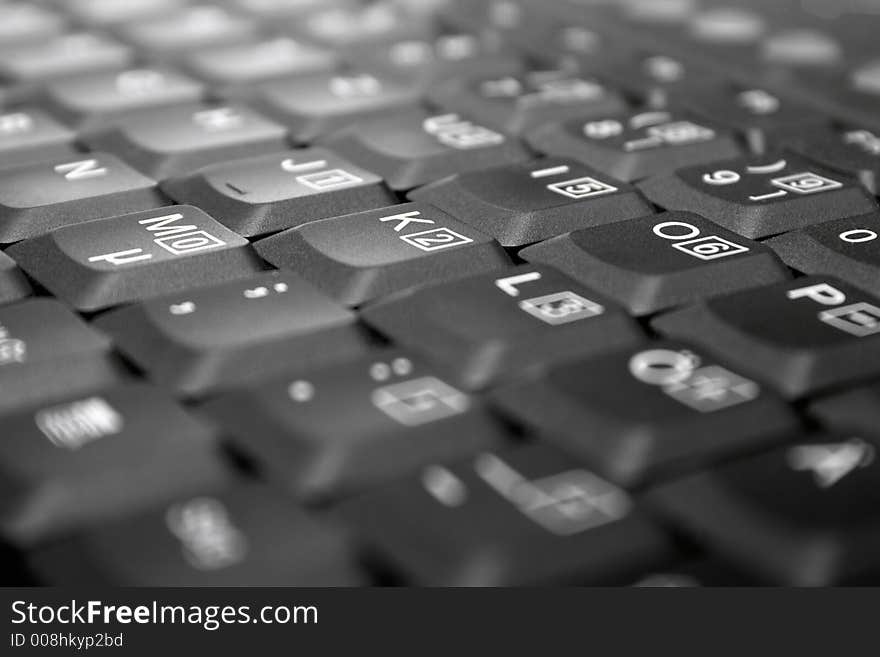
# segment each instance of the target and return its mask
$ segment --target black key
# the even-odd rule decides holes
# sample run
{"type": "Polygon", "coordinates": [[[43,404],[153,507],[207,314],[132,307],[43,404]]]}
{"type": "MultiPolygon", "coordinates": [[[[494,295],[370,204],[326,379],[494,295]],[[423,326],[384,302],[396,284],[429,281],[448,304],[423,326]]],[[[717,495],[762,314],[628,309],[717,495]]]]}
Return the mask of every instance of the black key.
{"type": "Polygon", "coordinates": [[[478,35],[466,33],[450,33],[441,35],[435,39],[407,40],[377,46],[371,44],[349,55],[349,59],[363,66],[406,79],[421,89],[430,90],[436,83],[464,76],[473,77],[512,75],[521,72],[524,66],[520,57],[500,45],[500,40],[490,35],[478,35]]]}
{"type": "Polygon", "coordinates": [[[109,521],[31,555],[29,563],[43,583],[59,585],[152,586],[353,586],[363,582],[344,534],[337,528],[307,514],[275,491],[253,484],[236,484],[231,486],[210,488],[180,496],[165,504],[126,518],[109,521]]]}
{"type": "Polygon", "coordinates": [[[403,191],[451,175],[530,159],[530,153],[517,141],[456,114],[432,115],[422,112],[410,112],[391,117],[358,123],[327,138],[324,143],[338,153],[355,163],[382,176],[394,190],[403,191]]]}
{"type": "Polygon", "coordinates": [[[46,8],[33,4],[17,3],[0,5],[0,47],[15,44],[43,41],[56,36],[65,29],[65,20],[58,14],[46,8]]]}
{"type": "Polygon", "coordinates": [[[187,0],[127,0],[121,3],[116,0],[63,0],[65,10],[85,24],[107,26],[151,18],[179,10],[184,6],[187,0]]]}
{"type": "Polygon", "coordinates": [[[45,101],[53,113],[83,131],[93,131],[133,112],[182,103],[191,103],[201,100],[205,92],[205,86],[199,82],[174,70],[157,68],[133,68],[120,71],[102,72],[55,80],[46,85],[41,100],[45,101]]]}
{"type": "Polygon", "coordinates": [[[793,100],[772,93],[764,89],[732,84],[727,84],[720,89],[714,88],[707,92],[698,92],[680,100],[692,111],[737,133],[743,138],[753,154],[764,155],[793,135],[812,134],[830,127],[830,120],[827,116],[793,100]]]}
{"type": "Polygon", "coordinates": [[[796,72],[792,86],[806,102],[841,122],[862,126],[872,131],[880,130],[880,122],[877,118],[880,107],[880,98],[877,93],[880,70],[876,61],[876,52],[869,53],[872,59],[863,66],[855,68],[850,67],[832,66],[822,71],[814,67],[796,72]]]}
{"type": "Polygon", "coordinates": [[[644,315],[720,294],[765,285],[790,278],[788,271],[769,248],[725,230],[695,214],[672,212],[584,229],[528,247],[518,254],[525,260],[557,267],[577,280],[589,285],[619,302],[635,315],[644,315]]]}
{"type": "Polygon", "coordinates": [[[135,54],[131,48],[108,37],[86,32],[78,32],[61,35],[46,41],[4,48],[0,52],[0,79],[4,79],[26,87],[31,87],[50,80],[62,77],[96,72],[121,69],[131,64],[135,54]]]}
{"type": "Polygon", "coordinates": [[[880,191],[880,138],[877,131],[873,132],[866,129],[852,128],[850,129],[815,131],[789,137],[786,144],[790,149],[834,169],[841,171],[850,177],[858,180],[875,195],[880,191]]]}
{"type": "Polygon", "coordinates": [[[519,76],[511,75],[496,77],[450,81],[433,89],[428,96],[431,101],[444,109],[464,114],[497,129],[513,134],[520,135],[549,122],[580,118],[584,120],[618,114],[627,111],[627,104],[619,94],[594,78],[580,77],[563,70],[532,71],[519,76]]]}
{"type": "Polygon", "coordinates": [[[544,438],[578,456],[604,476],[623,486],[641,486],[646,482],[686,472],[730,456],[773,445],[800,426],[795,415],[779,398],[756,382],[720,364],[715,356],[675,343],[658,342],[553,367],[544,376],[501,388],[491,397],[500,410],[544,438]]]}
{"type": "Polygon", "coordinates": [[[808,408],[808,414],[824,428],[831,431],[846,432],[880,441],[880,385],[876,384],[855,388],[845,392],[819,399],[811,403],[808,408]]]}
{"type": "Polygon", "coordinates": [[[128,385],[92,392],[0,417],[3,440],[0,444],[0,468],[3,472],[3,501],[0,505],[0,530],[6,540],[27,547],[112,516],[130,513],[183,491],[224,480],[227,476],[211,431],[153,388],[142,385],[128,385]]]}
{"type": "Polygon", "coordinates": [[[197,208],[186,206],[173,206],[165,208],[88,222],[59,228],[49,234],[16,244],[9,251],[22,268],[50,292],[78,310],[91,311],[123,303],[248,276],[263,270],[264,266],[247,241],[224,227],[197,208]]]}
{"type": "Polygon", "coordinates": [[[411,287],[458,278],[469,275],[503,268],[511,263],[502,248],[492,239],[457,221],[433,207],[415,202],[308,223],[257,242],[254,247],[263,258],[279,268],[292,269],[341,303],[352,306],[411,287]]]}
{"type": "Polygon", "coordinates": [[[163,206],[165,200],[158,191],[155,181],[142,175],[111,155],[104,153],[88,153],[69,159],[62,159],[0,170],[0,242],[8,243],[39,235],[61,226],[163,206]]]}
{"type": "Polygon", "coordinates": [[[791,267],[807,274],[826,274],[833,275],[853,285],[869,290],[876,290],[880,275],[880,213],[871,214],[825,222],[778,236],[767,241],[768,245],[791,267]]]}
{"type": "Polygon", "coordinates": [[[704,122],[698,122],[685,114],[676,114],[666,111],[652,111],[633,114],[617,115],[591,120],[576,119],[537,127],[527,135],[527,142],[536,150],[549,154],[573,158],[609,175],[628,182],[639,180],[678,167],[737,156],[741,152],[732,135],[704,122]]]}
{"type": "Polygon", "coordinates": [[[449,586],[489,586],[555,584],[604,584],[625,582],[669,559],[673,551],[667,538],[642,513],[628,494],[582,467],[580,462],[548,446],[534,445],[507,452],[486,452],[451,468],[435,465],[425,468],[419,477],[408,478],[343,505],[339,512],[374,554],[414,584],[449,586]]]}
{"type": "Polygon", "coordinates": [[[578,229],[653,214],[653,208],[630,186],[601,174],[570,159],[558,158],[544,158],[538,160],[460,174],[416,189],[407,196],[412,200],[429,203],[494,237],[505,247],[518,247],[578,229]]]}
{"type": "Polygon", "coordinates": [[[638,187],[651,201],[668,210],[683,210],[697,213],[745,237],[760,238],[835,219],[868,213],[877,209],[877,203],[859,184],[791,153],[763,159],[743,158],[690,167],[659,175],[641,183],[638,187]]]}
{"type": "Polygon", "coordinates": [[[291,30],[305,41],[312,41],[336,50],[403,39],[426,38],[435,32],[430,18],[391,3],[358,3],[351,6],[333,6],[329,7],[322,6],[320,10],[310,12],[302,16],[293,16],[289,22],[291,30]]]}
{"type": "Polygon", "coordinates": [[[58,301],[45,298],[36,298],[0,307],[0,412],[35,404],[57,397],[111,385],[121,378],[121,368],[111,353],[110,340],[87,325],[58,301]]]}
{"type": "Polygon", "coordinates": [[[492,449],[504,443],[506,434],[477,399],[445,382],[435,370],[402,352],[383,352],[339,366],[309,371],[224,395],[206,405],[203,409],[223,427],[236,449],[266,475],[292,491],[299,498],[314,501],[349,495],[384,481],[409,474],[430,463],[455,461],[485,449],[492,449]]]}
{"type": "Polygon", "coordinates": [[[14,261],[9,256],[0,251],[0,303],[6,303],[20,299],[29,296],[32,290],[30,285],[14,261]]]}
{"type": "Polygon", "coordinates": [[[23,165],[54,158],[71,156],[74,151],[73,144],[75,133],[56,121],[41,110],[27,108],[0,115],[0,168],[23,165]]]}
{"type": "Polygon", "coordinates": [[[118,27],[117,31],[121,38],[147,54],[152,58],[166,59],[179,56],[196,49],[213,45],[226,45],[254,40],[258,33],[258,24],[253,18],[235,14],[218,5],[202,5],[184,8],[180,11],[152,18],[127,22],[118,27]]]}
{"type": "Polygon", "coordinates": [[[844,584],[880,566],[880,485],[880,459],[875,458],[880,443],[845,435],[828,434],[808,437],[796,444],[776,449],[662,486],[649,494],[649,500],[660,511],[705,544],[707,548],[760,577],[781,585],[816,586],[844,584]]]}
{"type": "Polygon", "coordinates": [[[241,105],[210,107],[199,105],[182,105],[141,113],[119,120],[115,125],[83,138],[89,148],[113,152],[144,173],[160,180],[186,173],[208,164],[287,149],[286,131],[282,126],[241,105]]]}
{"type": "Polygon", "coordinates": [[[150,378],[185,395],[203,395],[223,388],[268,378],[286,371],[361,355],[368,347],[367,340],[359,328],[354,314],[331,301],[292,273],[268,273],[246,279],[157,299],[109,312],[96,320],[96,324],[111,335],[121,351],[146,372],[150,378]]]}
{"type": "Polygon", "coordinates": [[[880,375],[880,299],[831,277],[813,276],[719,297],[657,318],[652,325],[661,333],[692,341],[714,350],[748,374],[765,380],[790,397],[798,397],[831,387],[851,383],[863,378],[880,375]]]}
{"type": "Polygon", "coordinates": [[[292,138],[301,143],[308,143],[358,121],[387,116],[391,113],[411,111],[418,107],[420,93],[413,85],[390,77],[363,73],[351,73],[341,74],[323,73],[314,75],[296,77],[263,83],[253,90],[253,102],[258,109],[288,127],[292,138]]]}
{"type": "MultiPolygon", "coordinates": [[[[287,37],[278,37],[251,43],[221,45],[198,49],[187,56],[183,63],[187,70],[199,78],[222,88],[225,94],[232,93],[234,89],[242,85],[248,85],[274,78],[332,71],[338,66],[338,57],[333,51],[301,42],[287,37]]],[[[250,95],[250,89],[241,91],[242,95],[250,95]]]]}
{"type": "Polygon", "coordinates": [[[161,188],[171,197],[181,202],[190,203],[206,210],[227,226],[241,235],[254,236],[286,229],[312,221],[392,204],[396,200],[377,175],[356,166],[322,147],[289,151],[210,165],[186,176],[165,181],[161,188]]]}
{"type": "Polygon", "coordinates": [[[549,268],[524,266],[501,274],[483,274],[448,283],[419,288],[367,307],[360,315],[366,322],[398,344],[420,351],[455,374],[457,383],[471,389],[481,388],[534,368],[618,348],[642,341],[643,334],[632,320],[602,296],[549,268]]]}

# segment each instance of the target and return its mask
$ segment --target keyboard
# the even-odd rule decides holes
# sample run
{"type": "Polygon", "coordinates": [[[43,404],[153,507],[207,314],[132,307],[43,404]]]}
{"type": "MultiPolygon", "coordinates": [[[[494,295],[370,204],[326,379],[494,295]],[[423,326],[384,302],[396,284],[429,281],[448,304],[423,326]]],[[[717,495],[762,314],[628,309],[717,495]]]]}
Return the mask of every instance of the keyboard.
{"type": "Polygon", "coordinates": [[[3,0],[0,4],[0,574],[5,585],[252,586],[827,586],[880,582],[880,90],[880,3],[830,0],[540,0],[3,0]]]}

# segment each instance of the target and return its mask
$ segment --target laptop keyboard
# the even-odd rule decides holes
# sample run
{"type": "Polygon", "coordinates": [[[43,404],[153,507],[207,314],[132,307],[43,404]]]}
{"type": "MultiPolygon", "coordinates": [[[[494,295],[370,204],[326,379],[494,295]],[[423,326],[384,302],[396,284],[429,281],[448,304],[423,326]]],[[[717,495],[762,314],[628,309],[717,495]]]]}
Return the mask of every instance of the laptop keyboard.
{"type": "Polygon", "coordinates": [[[880,92],[879,9],[870,3],[685,0],[434,0],[146,0],[5,0],[0,3],[0,551],[5,584],[224,585],[634,585],[639,586],[864,584],[880,581],[880,92]]]}

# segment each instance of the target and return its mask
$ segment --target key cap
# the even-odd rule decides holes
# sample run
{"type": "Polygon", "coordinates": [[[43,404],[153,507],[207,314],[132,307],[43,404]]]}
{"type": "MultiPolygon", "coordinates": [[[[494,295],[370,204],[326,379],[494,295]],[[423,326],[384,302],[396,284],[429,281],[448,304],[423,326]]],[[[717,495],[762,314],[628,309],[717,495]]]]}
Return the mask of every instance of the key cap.
{"type": "Polygon", "coordinates": [[[544,125],[533,130],[525,136],[530,147],[543,153],[572,158],[623,181],[631,182],[680,167],[699,164],[739,156],[740,150],[732,135],[710,124],[692,119],[689,115],[664,111],[652,111],[632,114],[619,114],[602,117],[595,116],[544,125]]]}
{"type": "Polygon", "coordinates": [[[711,559],[698,559],[700,560],[685,561],[645,575],[633,582],[631,586],[643,588],[680,588],[703,587],[754,586],[763,584],[730,568],[728,564],[715,561],[711,559]]]}
{"type": "Polygon", "coordinates": [[[437,83],[466,76],[475,78],[518,74],[524,67],[522,59],[500,44],[500,40],[488,35],[477,35],[463,32],[444,34],[434,39],[398,41],[378,46],[370,44],[348,56],[350,60],[370,69],[374,68],[384,73],[400,77],[414,84],[420,89],[429,90],[437,83]]]}
{"type": "Polygon", "coordinates": [[[30,285],[13,259],[4,253],[0,251],[0,304],[8,303],[28,296],[33,292],[30,285]]]}
{"type": "Polygon", "coordinates": [[[90,153],[73,157],[0,170],[0,242],[8,243],[39,235],[61,226],[158,207],[165,203],[154,181],[135,171],[115,157],[106,153],[90,153]]]}
{"type": "Polygon", "coordinates": [[[218,218],[222,223],[238,233],[249,237],[279,231],[316,220],[389,205],[396,201],[379,176],[354,165],[323,147],[288,151],[210,165],[188,175],[167,180],[161,187],[171,197],[203,208],[218,218]]]}
{"type": "Polygon", "coordinates": [[[196,49],[209,46],[246,42],[256,38],[258,31],[258,24],[254,19],[240,15],[236,15],[217,5],[196,5],[185,8],[181,11],[147,20],[138,20],[126,23],[117,28],[118,35],[124,40],[155,59],[167,59],[177,57],[196,49]]]}
{"type": "Polygon", "coordinates": [[[504,273],[483,274],[448,283],[415,289],[369,306],[360,313],[364,321],[399,345],[418,351],[455,374],[455,381],[469,389],[477,389],[500,382],[525,371],[639,342],[643,339],[643,334],[634,322],[606,298],[549,268],[523,266],[504,273]]]}
{"type": "Polygon", "coordinates": [[[345,503],[338,512],[373,554],[406,577],[407,582],[419,585],[462,586],[540,585],[557,583],[604,584],[626,581],[665,561],[672,552],[668,539],[645,517],[628,494],[584,468],[580,462],[546,445],[533,445],[505,452],[486,452],[453,467],[429,466],[416,475],[345,503]]]}
{"type": "Polygon", "coordinates": [[[778,236],[767,241],[768,245],[791,267],[807,274],[828,274],[833,275],[851,284],[869,291],[875,289],[880,276],[880,245],[877,241],[880,236],[880,213],[871,214],[825,222],[778,236]]]}
{"type": "Polygon", "coordinates": [[[880,374],[880,361],[873,355],[880,352],[880,299],[829,276],[812,276],[723,296],[656,318],[652,324],[660,333],[691,341],[712,349],[748,374],[767,381],[788,397],[799,397],[880,374]]]}
{"type": "Polygon", "coordinates": [[[407,190],[450,175],[502,165],[529,159],[529,153],[519,142],[456,114],[430,115],[423,112],[412,112],[395,116],[356,124],[325,139],[323,144],[355,163],[382,176],[395,191],[407,190]]]}
{"type": "Polygon", "coordinates": [[[117,41],[101,35],[84,32],[63,34],[47,41],[3,48],[0,54],[0,78],[22,85],[35,85],[57,78],[100,71],[116,70],[129,66],[133,59],[134,54],[131,48],[117,41]]]}
{"type": "Polygon", "coordinates": [[[84,140],[90,148],[113,152],[146,174],[160,180],[190,172],[204,165],[287,149],[286,132],[283,127],[242,105],[211,107],[200,105],[186,105],[166,108],[121,119],[115,126],[88,136],[84,140]]]}
{"type": "Polygon", "coordinates": [[[414,286],[443,281],[502,268],[511,263],[496,241],[458,222],[433,207],[416,203],[409,203],[309,223],[258,241],[254,246],[260,256],[275,266],[295,271],[342,304],[352,306],[414,286]]]}
{"type": "Polygon", "coordinates": [[[355,5],[358,0],[227,0],[226,4],[238,11],[272,22],[285,18],[299,18],[315,10],[340,6],[345,7],[355,5]]]}
{"type": "Polygon", "coordinates": [[[740,453],[745,453],[776,444],[800,426],[795,414],[777,397],[757,382],[729,368],[710,352],[673,342],[657,342],[624,349],[551,367],[544,376],[511,384],[492,393],[493,402],[503,413],[548,441],[582,459],[604,477],[626,487],[638,486],[693,470],[740,453]]]}
{"type": "Polygon", "coordinates": [[[850,177],[858,180],[872,193],[876,195],[880,189],[880,135],[867,129],[847,128],[849,129],[816,131],[790,136],[786,142],[788,148],[810,159],[823,163],[829,167],[840,171],[850,177]]]}
{"type": "Polygon", "coordinates": [[[880,541],[880,520],[877,510],[880,499],[880,461],[875,458],[879,443],[846,435],[819,435],[806,437],[798,442],[665,485],[648,494],[649,502],[714,552],[725,556],[746,570],[777,584],[803,586],[823,586],[847,583],[862,573],[877,569],[880,541]]]}
{"type": "Polygon", "coordinates": [[[653,51],[641,51],[612,58],[602,57],[602,53],[589,53],[577,58],[579,68],[585,72],[600,75],[631,96],[638,99],[648,107],[659,110],[680,106],[681,101],[689,97],[698,90],[707,90],[718,86],[718,73],[710,68],[700,67],[697,63],[653,51]]]}
{"type": "Polygon", "coordinates": [[[829,431],[848,432],[854,435],[880,440],[880,387],[876,383],[865,386],[854,388],[844,392],[815,400],[807,408],[808,413],[820,426],[829,431]]]}
{"type": "Polygon", "coordinates": [[[505,443],[506,434],[477,399],[448,384],[438,371],[402,351],[378,353],[334,367],[305,371],[222,396],[202,407],[206,413],[223,427],[234,448],[248,459],[262,474],[306,501],[323,501],[348,496],[396,477],[408,475],[431,462],[450,462],[505,443]]]}
{"type": "Polygon", "coordinates": [[[123,3],[116,0],[64,0],[65,9],[82,22],[86,24],[106,26],[143,20],[180,10],[185,4],[185,0],[127,0],[123,3]]]}
{"type": "Polygon", "coordinates": [[[563,158],[542,158],[542,159],[461,174],[421,187],[409,193],[407,197],[414,201],[429,203],[494,237],[505,247],[519,247],[577,229],[652,214],[654,209],[630,186],[601,174],[572,160],[563,158]]]}
{"type": "Polygon", "coordinates": [[[455,80],[436,87],[429,94],[429,100],[444,109],[465,114],[491,127],[516,135],[521,135],[546,123],[577,118],[582,120],[625,112],[628,106],[619,94],[595,78],[575,76],[564,70],[532,71],[520,76],[511,75],[478,79],[455,80]]]}
{"type": "Polygon", "coordinates": [[[89,583],[116,586],[352,586],[364,583],[344,532],[337,527],[307,514],[284,497],[265,487],[253,484],[235,484],[192,492],[138,514],[104,523],[61,542],[38,551],[29,558],[31,565],[45,583],[71,585],[89,583]]]}
{"type": "Polygon", "coordinates": [[[697,114],[711,120],[740,135],[745,141],[752,153],[763,155],[777,147],[792,135],[810,134],[827,129],[830,125],[829,117],[805,105],[758,87],[730,84],[702,93],[698,92],[686,98],[683,102],[697,114]]]}
{"type": "Polygon", "coordinates": [[[39,109],[24,108],[0,115],[0,167],[20,166],[54,158],[70,156],[74,151],[73,144],[76,134],[39,109]]]}
{"type": "Polygon", "coordinates": [[[337,50],[358,46],[405,39],[426,37],[434,33],[429,17],[420,16],[412,12],[407,12],[391,3],[374,3],[363,6],[322,7],[319,11],[310,12],[302,16],[294,16],[289,23],[289,28],[297,37],[337,50]]]}
{"type": "Polygon", "coordinates": [[[789,272],[769,248],[725,230],[693,213],[671,212],[579,230],[529,247],[521,251],[519,256],[529,262],[555,266],[575,279],[591,286],[622,304],[634,315],[645,315],[721,294],[770,284],[790,278],[789,272]]]}
{"type": "Polygon", "coordinates": [[[356,315],[334,303],[292,273],[267,273],[245,279],[156,299],[112,311],[98,318],[95,324],[109,334],[125,356],[142,368],[151,379],[186,396],[201,396],[235,385],[242,385],[295,369],[359,356],[369,347],[368,340],[356,323],[356,315]]]}
{"type": "MultiPolygon", "coordinates": [[[[880,78],[880,66],[875,59],[860,66],[843,71],[838,67],[831,67],[823,71],[815,67],[790,73],[788,83],[807,103],[843,123],[861,126],[872,131],[880,130],[880,123],[877,119],[877,112],[880,107],[877,91],[880,78]]],[[[874,57],[876,53],[871,52],[869,56],[874,57]]]]}
{"type": "Polygon", "coordinates": [[[0,506],[0,529],[5,539],[21,547],[31,547],[82,527],[137,510],[191,488],[224,480],[227,474],[214,442],[213,432],[154,389],[144,385],[128,385],[77,395],[0,418],[4,439],[0,448],[0,468],[4,472],[3,502],[0,506]]]}
{"type": "Polygon", "coordinates": [[[157,210],[141,212],[63,227],[48,234],[18,243],[9,252],[25,271],[53,294],[78,310],[93,311],[111,306],[249,276],[262,271],[263,265],[246,240],[224,227],[200,210],[190,206],[173,206],[157,210]]]}
{"type": "Polygon", "coordinates": [[[0,47],[18,43],[25,43],[49,39],[56,36],[64,30],[65,22],[61,16],[45,8],[32,4],[19,3],[11,4],[0,5],[0,47]]]}
{"type": "Polygon", "coordinates": [[[388,77],[364,73],[338,74],[324,73],[271,81],[257,86],[254,93],[255,106],[261,111],[287,126],[293,140],[302,143],[309,143],[356,122],[412,110],[418,106],[420,94],[414,86],[388,77]]]}
{"type": "Polygon", "coordinates": [[[43,96],[45,102],[52,112],[83,132],[92,132],[131,113],[154,108],[200,101],[205,92],[205,86],[189,77],[168,68],[132,68],[121,71],[105,72],[60,79],[47,84],[43,96]]]}
{"type": "Polygon", "coordinates": [[[658,175],[639,184],[638,188],[652,201],[665,209],[695,212],[728,229],[749,238],[761,238],[836,219],[868,213],[878,209],[875,200],[857,183],[793,154],[786,153],[762,159],[742,158],[689,167],[658,175]]]}
{"type": "MultiPolygon", "coordinates": [[[[211,84],[224,87],[222,94],[227,95],[231,86],[252,84],[274,78],[333,71],[338,65],[338,58],[334,52],[286,37],[279,37],[252,43],[215,46],[194,51],[185,58],[184,65],[191,73],[211,84]]],[[[241,94],[250,96],[250,88],[241,94]]]]}
{"type": "Polygon", "coordinates": [[[25,406],[37,404],[50,399],[112,385],[121,378],[123,372],[112,353],[109,339],[91,328],[55,299],[35,298],[0,307],[0,414],[25,406]]]}

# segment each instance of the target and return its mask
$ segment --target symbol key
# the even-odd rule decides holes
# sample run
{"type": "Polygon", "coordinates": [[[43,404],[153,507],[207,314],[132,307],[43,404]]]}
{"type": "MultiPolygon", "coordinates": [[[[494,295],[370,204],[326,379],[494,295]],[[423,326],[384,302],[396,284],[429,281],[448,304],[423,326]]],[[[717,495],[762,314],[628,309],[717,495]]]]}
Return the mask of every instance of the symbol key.
{"type": "Polygon", "coordinates": [[[154,181],[135,171],[112,155],[104,153],[88,153],[77,158],[54,160],[13,168],[0,170],[0,243],[8,243],[43,234],[58,227],[162,206],[165,202],[154,181]]]}
{"type": "Polygon", "coordinates": [[[307,501],[326,500],[350,495],[393,478],[407,475],[432,462],[450,462],[505,443],[506,433],[478,399],[459,390],[442,379],[442,374],[404,352],[382,352],[338,366],[299,372],[295,375],[235,391],[207,403],[202,409],[222,426],[236,448],[261,472],[293,492],[298,497],[307,501]]]}
{"type": "Polygon", "coordinates": [[[227,477],[212,431],[153,388],[143,385],[126,385],[69,397],[4,416],[0,420],[0,469],[3,473],[3,493],[0,505],[0,530],[6,540],[28,547],[112,516],[129,513],[192,487],[221,481],[227,477]]]}
{"type": "Polygon", "coordinates": [[[492,394],[493,401],[503,413],[546,440],[585,460],[599,473],[623,486],[636,486],[692,470],[739,453],[745,453],[777,443],[800,426],[796,415],[771,391],[718,361],[714,355],[677,343],[658,342],[554,366],[545,375],[503,387],[492,394]]]}
{"type": "Polygon", "coordinates": [[[292,273],[267,273],[250,278],[155,299],[108,312],[96,320],[97,325],[111,335],[122,353],[144,370],[150,378],[187,396],[205,395],[223,388],[255,381],[294,369],[358,356],[368,348],[368,341],[356,323],[355,315],[330,300],[292,273]]]}
{"type": "Polygon", "coordinates": [[[674,168],[734,157],[740,154],[740,149],[732,135],[705,122],[696,120],[685,114],[677,114],[667,111],[651,111],[632,114],[619,114],[606,117],[580,118],[544,125],[533,130],[526,135],[527,144],[539,152],[576,159],[606,174],[627,182],[639,180],[674,168]]]}
{"type": "Polygon", "coordinates": [[[116,124],[85,137],[84,141],[91,148],[113,152],[139,170],[159,180],[182,174],[212,163],[287,149],[286,132],[282,126],[243,106],[233,105],[210,107],[199,105],[181,105],[140,113],[119,120],[116,124]]]}
{"type": "Polygon", "coordinates": [[[524,74],[478,79],[469,78],[447,82],[437,87],[427,95],[431,102],[450,111],[462,113],[493,127],[511,134],[520,135],[545,123],[575,118],[586,119],[618,114],[627,111],[627,104],[620,95],[596,79],[574,76],[563,70],[533,71],[524,74]]]}
{"type": "Polygon", "coordinates": [[[411,287],[448,280],[510,266],[510,260],[497,242],[428,205],[409,203],[304,224],[257,242],[255,247],[260,256],[275,266],[295,271],[341,303],[352,306],[411,287]]]}
{"type": "Polygon", "coordinates": [[[561,158],[546,158],[539,160],[460,174],[416,189],[408,194],[410,200],[429,203],[494,237],[505,247],[518,247],[581,228],[653,214],[653,209],[632,187],[599,173],[572,160],[561,158]]]}
{"type": "Polygon", "coordinates": [[[363,320],[398,344],[417,350],[454,373],[458,382],[470,389],[480,388],[530,369],[622,347],[642,340],[642,333],[632,320],[602,296],[549,268],[522,266],[502,275],[484,274],[448,283],[419,288],[369,306],[361,312],[363,320]]]}
{"type": "Polygon", "coordinates": [[[250,237],[279,231],[316,220],[389,205],[396,200],[377,175],[356,166],[322,147],[259,156],[211,165],[182,177],[169,179],[162,184],[163,191],[178,201],[195,205],[218,217],[221,222],[241,235],[250,237]]]}
{"type": "Polygon", "coordinates": [[[773,283],[790,277],[789,272],[769,248],[725,230],[695,214],[679,212],[661,214],[584,229],[531,246],[521,251],[518,255],[529,262],[554,266],[576,279],[610,296],[636,315],[644,315],[712,296],[773,283]]]}
{"type": "Polygon", "coordinates": [[[529,159],[529,152],[517,141],[487,127],[477,124],[458,114],[431,115],[418,111],[356,124],[329,137],[323,143],[351,161],[382,176],[395,191],[404,191],[450,175],[529,159]]]}
{"type": "Polygon", "coordinates": [[[715,162],[710,165],[692,166],[656,176],[639,184],[639,188],[651,201],[668,210],[680,210],[694,212],[745,237],[760,238],[831,220],[868,213],[877,210],[877,203],[858,183],[794,154],[786,153],[761,160],[746,158],[715,162]]]}
{"type": "Polygon", "coordinates": [[[807,437],[800,441],[659,487],[648,494],[648,501],[659,511],[714,553],[719,554],[762,579],[781,585],[800,586],[824,586],[851,583],[860,575],[875,572],[880,565],[880,452],[880,443],[846,434],[821,434],[807,437]]]}
{"type": "Polygon", "coordinates": [[[111,351],[111,341],[104,335],[94,330],[58,301],[46,298],[35,298],[0,307],[0,413],[24,406],[38,404],[45,400],[114,384],[121,378],[122,369],[111,351]]]}
{"type": "Polygon", "coordinates": [[[778,236],[767,241],[768,245],[791,267],[807,274],[826,274],[833,275],[853,285],[868,290],[875,290],[880,276],[880,213],[875,213],[825,222],[778,236]]]}
{"type": "Polygon", "coordinates": [[[719,297],[656,318],[651,325],[661,333],[694,342],[728,359],[744,372],[768,382],[788,397],[797,398],[836,386],[854,383],[861,379],[880,376],[880,299],[831,277],[811,276],[719,297]]]}
{"type": "Polygon", "coordinates": [[[76,134],[40,110],[23,108],[16,111],[0,115],[0,167],[19,166],[56,158],[72,157],[74,152],[73,142],[76,134]]]}
{"type": "Polygon", "coordinates": [[[172,206],[158,210],[142,212],[58,228],[49,234],[15,244],[9,251],[23,269],[53,294],[79,310],[92,311],[115,305],[252,275],[265,268],[246,240],[224,227],[197,208],[186,206],[172,206]]]}
{"type": "MultiPolygon", "coordinates": [[[[363,583],[344,531],[309,515],[283,496],[267,487],[244,483],[222,486],[204,487],[128,517],[106,521],[79,534],[32,553],[28,562],[43,583],[58,585],[147,586],[201,587],[212,586],[353,586],[363,583]]],[[[301,616],[301,622],[316,622],[316,615],[301,616]]]]}
{"type": "Polygon", "coordinates": [[[577,460],[547,445],[533,445],[505,452],[485,452],[452,467],[431,464],[420,473],[343,504],[338,513],[373,554],[411,584],[447,586],[490,586],[559,584],[608,584],[628,582],[647,570],[668,562],[674,552],[668,538],[643,515],[632,496],[588,470],[577,460]]]}

